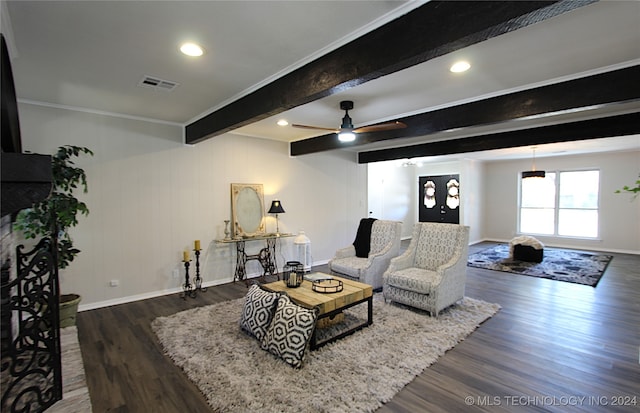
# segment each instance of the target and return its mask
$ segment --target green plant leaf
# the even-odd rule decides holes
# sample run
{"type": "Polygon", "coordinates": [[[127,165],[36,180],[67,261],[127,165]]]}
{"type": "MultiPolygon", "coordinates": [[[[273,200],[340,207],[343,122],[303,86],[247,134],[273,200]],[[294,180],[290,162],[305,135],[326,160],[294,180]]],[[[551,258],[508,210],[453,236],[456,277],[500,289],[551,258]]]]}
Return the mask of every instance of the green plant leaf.
{"type": "MultiPolygon", "coordinates": [[[[640,179],[638,179],[637,181],[636,179],[635,185],[634,187],[627,185],[623,186],[622,189],[615,190],[614,193],[622,193],[626,192],[634,194],[633,198],[632,196],[632,200],[633,200],[637,197],[640,192],[640,179]]],[[[639,178],[640,178],[640,174],[639,173],[639,178]]]]}
{"type": "Polygon", "coordinates": [[[58,147],[56,154],[52,156],[52,165],[53,185],[51,194],[48,198],[32,206],[19,212],[13,227],[22,233],[27,238],[49,237],[53,240],[57,240],[58,259],[58,268],[66,268],[80,251],[73,247],[73,241],[68,233],[68,229],[78,224],[77,213],[87,216],[89,212],[87,205],[73,196],[73,191],[81,187],[85,194],[88,189],[85,171],[81,168],[77,167],[72,159],[83,154],[93,156],[93,152],[87,148],[70,145],[58,147]]]}

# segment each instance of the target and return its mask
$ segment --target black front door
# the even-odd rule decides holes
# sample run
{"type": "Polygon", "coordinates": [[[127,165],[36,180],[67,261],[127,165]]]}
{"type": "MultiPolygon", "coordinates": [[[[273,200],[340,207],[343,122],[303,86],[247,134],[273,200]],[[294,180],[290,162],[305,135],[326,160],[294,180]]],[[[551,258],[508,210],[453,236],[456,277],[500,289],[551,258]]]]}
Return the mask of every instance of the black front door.
{"type": "Polygon", "coordinates": [[[459,224],[459,207],[460,203],[459,186],[459,175],[453,175],[425,176],[419,177],[419,196],[418,200],[419,222],[438,222],[459,224]]]}

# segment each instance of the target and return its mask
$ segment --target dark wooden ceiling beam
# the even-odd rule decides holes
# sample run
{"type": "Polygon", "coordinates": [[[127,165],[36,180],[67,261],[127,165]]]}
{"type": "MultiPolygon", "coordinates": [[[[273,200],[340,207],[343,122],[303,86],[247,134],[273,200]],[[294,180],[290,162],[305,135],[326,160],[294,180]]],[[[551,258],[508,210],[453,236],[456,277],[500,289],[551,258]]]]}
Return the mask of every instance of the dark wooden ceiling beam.
{"type": "Polygon", "coordinates": [[[398,159],[469,153],[481,151],[573,141],[632,135],[640,133],[640,112],[594,119],[520,130],[442,141],[413,145],[388,149],[362,152],[358,153],[358,163],[366,163],[398,159]]]}
{"type": "Polygon", "coordinates": [[[223,133],[255,122],[276,114],[347,89],[377,78],[418,64],[454,51],[555,16],[596,1],[592,0],[562,0],[558,1],[432,1],[292,72],[220,109],[186,126],[185,134],[187,143],[193,144],[223,133]]]}
{"type": "Polygon", "coordinates": [[[290,143],[290,154],[295,156],[394,139],[400,143],[401,138],[420,137],[443,131],[474,126],[496,124],[523,118],[562,112],[585,110],[594,106],[614,105],[622,102],[640,99],[640,66],[634,66],[609,72],[513,93],[398,119],[406,124],[407,128],[393,131],[375,132],[358,134],[355,142],[347,144],[338,141],[334,133],[290,143]]]}

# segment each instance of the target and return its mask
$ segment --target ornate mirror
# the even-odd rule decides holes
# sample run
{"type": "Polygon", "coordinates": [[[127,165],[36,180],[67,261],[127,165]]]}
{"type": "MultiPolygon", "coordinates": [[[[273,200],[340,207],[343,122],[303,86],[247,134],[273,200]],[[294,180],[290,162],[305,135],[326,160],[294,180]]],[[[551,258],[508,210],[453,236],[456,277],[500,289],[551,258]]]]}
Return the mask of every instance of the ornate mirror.
{"type": "Polygon", "coordinates": [[[265,234],[263,188],[263,184],[237,184],[231,183],[231,202],[232,224],[232,229],[234,237],[249,237],[265,234]]]}

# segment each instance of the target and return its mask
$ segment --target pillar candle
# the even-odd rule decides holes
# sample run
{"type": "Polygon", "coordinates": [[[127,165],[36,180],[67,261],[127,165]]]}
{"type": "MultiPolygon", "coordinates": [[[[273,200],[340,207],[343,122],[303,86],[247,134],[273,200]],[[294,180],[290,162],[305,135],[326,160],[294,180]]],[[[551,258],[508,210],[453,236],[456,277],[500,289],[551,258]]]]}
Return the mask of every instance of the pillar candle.
{"type": "Polygon", "coordinates": [[[200,247],[200,240],[195,240],[195,248],[193,249],[198,250],[202,249],[200,247]]]}
{"type": "Polygon", "coordinates": [[[291,272],[289,276],[289,285],[296,285],[296,274],[295,272],[291,272]]]}
{"type": "Polygon", "coordinates": [[[183,261],[188,262],[190,258],[189,257],[189,251],[187,250],[186,249],[183,253],[183,261]]]}

